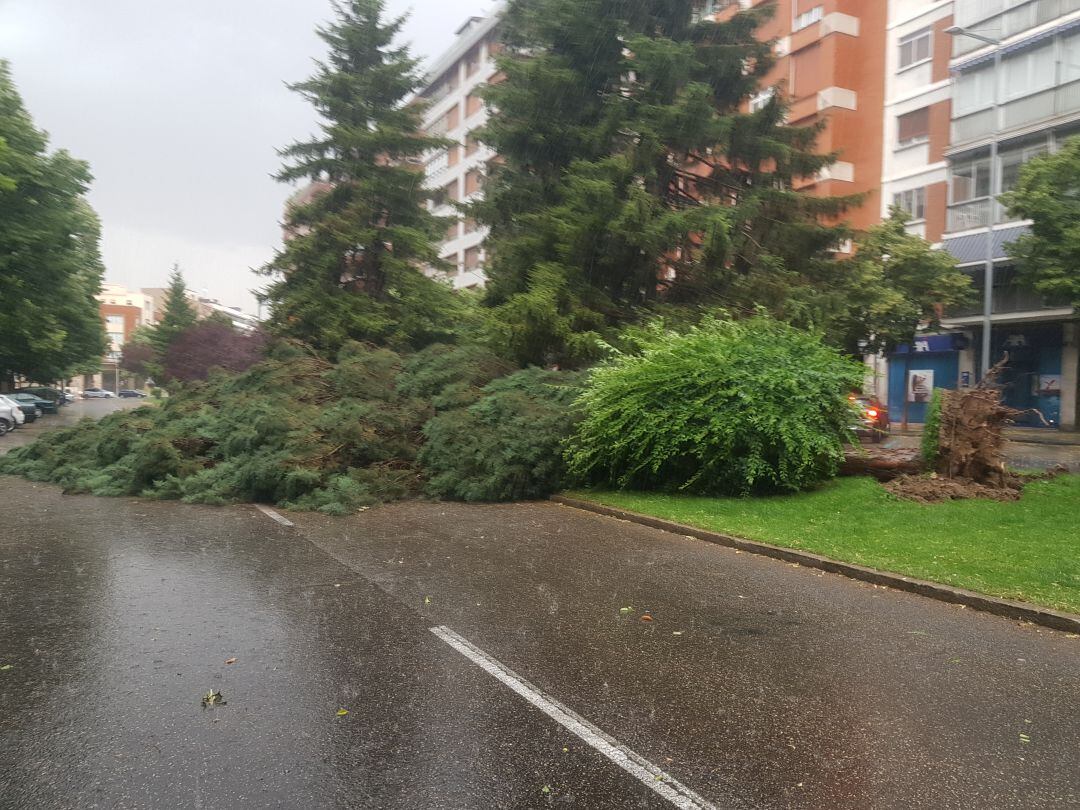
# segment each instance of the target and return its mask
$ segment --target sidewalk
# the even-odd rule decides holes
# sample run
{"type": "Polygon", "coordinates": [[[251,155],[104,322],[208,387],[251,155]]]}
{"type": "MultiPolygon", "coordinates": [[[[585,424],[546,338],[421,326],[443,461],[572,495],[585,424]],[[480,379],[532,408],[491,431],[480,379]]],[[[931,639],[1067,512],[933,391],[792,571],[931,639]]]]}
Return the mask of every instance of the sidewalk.
{"type": "MultiPolygon", "coordinates": [[[[1045,428],[1008,428],[1005,433],[1006,437],[1013,442],[1027,444],[1040,444],[1073,447],[1080,447],[1080,432],[1070,431],[1063,431],[1045,428]]],[[[907,430],[902,429],[898,423],[894,423],[892,427],[892,437],[921,437],[924,426],[916,424],[910,425],[907,430]]]]}
{"type": "MultiPolygon", "coordinates": [[[[1074,472],[1080,472],[1080,434],[1045,430],[1016,428],[1005,431],[1009,441],[1005,448],[1006,459],[1012,468],[1040,470],[1061,465],[1074,472]]],[[[905,432],[894,426],[893,433],[880,445],[888,449],[919,448],[922,432],[921,426],[914,426],[905,432]]]]}

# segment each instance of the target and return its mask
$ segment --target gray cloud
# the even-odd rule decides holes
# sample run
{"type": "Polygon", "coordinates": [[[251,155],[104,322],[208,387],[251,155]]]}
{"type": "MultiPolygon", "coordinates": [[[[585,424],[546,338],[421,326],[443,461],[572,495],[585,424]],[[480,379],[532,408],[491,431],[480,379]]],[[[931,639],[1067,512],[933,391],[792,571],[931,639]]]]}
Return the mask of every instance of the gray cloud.
{"type": "MultiPolygon", "coordinates": [[[[268,260],[280,240],[279,224],[284,200],[292,190],[270,179],[280,165],[275,150],[315,130],[312,110],[284,84],[307,77],[324,50],[313,29],[331,16],[329,0],[83,0],[0,0],[0,57],[10,59],[17,84],[36,123],[50,133],[52,144],[90,162],[96,178],[90,197],[104,224],[103,250],[110,280],[136,287],[162,285],[174,260],[180,262],[191,285],[229,304],[254,307],[249,290],[265,282],[248,271],[268,260]]],[[[468,15],[483,13],[491,0],[386,0],[391,14],[413,11],[404,35],[419,57],[434,57],[452,43],[454,30],[468,15]]]]}

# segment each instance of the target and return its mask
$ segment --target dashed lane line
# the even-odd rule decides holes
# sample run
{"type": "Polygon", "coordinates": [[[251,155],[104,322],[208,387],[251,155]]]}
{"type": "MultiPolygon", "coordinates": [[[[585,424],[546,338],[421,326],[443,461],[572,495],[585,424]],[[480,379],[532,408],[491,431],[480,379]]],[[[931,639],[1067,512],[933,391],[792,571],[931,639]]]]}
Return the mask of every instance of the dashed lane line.
{"type": "Polygon", "coordinates": [[[268,507],[257,504],[255,506],[257,510],[258,510],[280,524],[287,527],[294,527],[295,524],[290,521],[274,510],[268,507]]]}
{"type": "Polygon", "coordinates": [[[718,810],[715,806],[659,768],[537,688],[479,648],[445,626],[429,628],[432,633],[549,717],[577,736],[609,760],[681,810],[718,810]]]}

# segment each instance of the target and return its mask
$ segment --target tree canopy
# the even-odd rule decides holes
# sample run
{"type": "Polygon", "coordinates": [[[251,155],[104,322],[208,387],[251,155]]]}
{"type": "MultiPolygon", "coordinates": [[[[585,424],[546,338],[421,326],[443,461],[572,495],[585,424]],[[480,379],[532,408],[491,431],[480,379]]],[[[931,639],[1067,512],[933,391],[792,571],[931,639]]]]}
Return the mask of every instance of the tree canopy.
{"type": "Polygon", "coordinates": [[[160,322],[149,331],[149,340],[155,350],[159,361],[163,358],[171,345],[179,336],[197,323],[197,315],[187,296],[187,288],[181,271],[178,265],[174,265],[170,275],[169,284],[167,289],[164,309],[160,322]]]}
{"type": "Polygon", "coordinates": [[[420,133],[422,106],[409,102],[422,82],[417,63],[406,48],[395,44],[405,18],[384,21],[384,0],[345,0],[334,4],[335,20],[318,32],[330,51],[312,78],[291,87],[311,103],[323,120],[320,133],[281,151],[286,162],[277,179],[287,182],[305,181],[317,184],[318,192],[288,211],[286,225],[291,237],[264,271],[277,277],[267,293],[273,306],[272,327],[278,334],[301,339],[332,353],[351,339],[401,347],[422,345],[451,333],[457,303],[449,287],[424,275],[423,266],[440,266],[436,245],[446,223],[429,213],[420,156],[443,143],[420,133]]]}
{"type": "Polygon", "coordinates": [[[911,344],[920,326],[936,328],[945,312],[950,308],[969,301],[973,293],[970,276],[956,268],[955,259],[947,251],[934,249],[925,239],[907,232],[908,214],[895,207],[887,220],[869,229],[860,240],[857,255],[844,263],[844,284],[836,289],[837,301],[831,313],[819,325],[829,340],[851,356],[896,350],[900,345],[911,344]]]}
{"type": "Polygon", "coordinates": [[[14,85],[8,64],[0,59],[0,382],[18,375],[41,381],[52,381],[97,364],[106,351],[106,339],[95,296],[99,293],[104,270],[100,254],[100,221],[83,196],[92,181],[88,166],[62,150],[49,153],[47,135],[35,127],[14,85]]]}
{"type": "Polygon", "coordinates": [[[1020,278],[1049,299],[1080,307],[1080,137],[1074,137],[1067,141],[1058,153],[1034,158],[1022,168],[1018,185],[1002,198],[1012,218],[1032,221],[1030,232],[1008,246],[1008,253],[1016,259],[1020,278]]]}
{"type": "Polygon", "coordinates": [[[796,322],[815,323],[820,313],[814,291],[835,283],[840,273],[830,251],[849,234],[843,226],[828,225],[856,199],[816,198],[793,190],[796,179],[813,176],[835,159],[813,151],[819,128],[788,126],[780,93],[751,114],[741,110],[772,65],[771,47],[755,35],[772,10],[771,3],[741,12],[728,22],[696,21],[690,0],[511,0],[505,16],[505,51],[497,61],[504,78],[485,92],[498,112],[479,136],[498,153],[484,201],[475,206],[476,216],[491,228],[488,301],[499,312],[500,340],[520,362],[578,364],[596,357],[597,337],[662,302],[751,312],[761,305],[796,322]]]}

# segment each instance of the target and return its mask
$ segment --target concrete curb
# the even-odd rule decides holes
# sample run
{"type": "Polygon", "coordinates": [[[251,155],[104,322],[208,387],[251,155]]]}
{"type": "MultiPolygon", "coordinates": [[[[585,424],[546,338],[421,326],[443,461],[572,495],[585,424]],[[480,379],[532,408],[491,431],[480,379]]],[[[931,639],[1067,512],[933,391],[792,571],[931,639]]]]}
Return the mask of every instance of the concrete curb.
{"type": "Polygon", "coordinates": [[[1060,631],[1080,634],[1080,616],[1023,603],[998,598],[963,589],[843,562],[811,553],[744,539],[574,498],[556,495],[551,500],[562,505],[611,517],[739,550],[837,574],[868,583],[892,588],[949,603],[958,604],[1013,620],[1028,622],[1060,631]]]}

